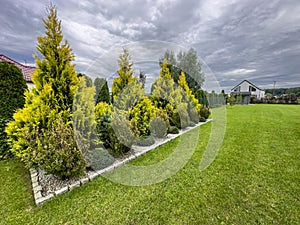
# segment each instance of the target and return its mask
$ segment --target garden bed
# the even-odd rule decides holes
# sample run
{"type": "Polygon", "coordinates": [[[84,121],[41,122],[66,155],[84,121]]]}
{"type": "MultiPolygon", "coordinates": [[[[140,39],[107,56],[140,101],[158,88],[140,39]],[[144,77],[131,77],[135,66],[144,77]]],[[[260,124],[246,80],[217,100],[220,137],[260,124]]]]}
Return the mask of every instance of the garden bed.
{"type": "Polygon", "coordinates": [[[42,169],[38,168],[31,168],[30,171],[31,178],[34,197],[36,205],[39,205],[52,198],[81,186],[99,176],[105,173],[113,170],[150,151],[176,138],[185,133],[206,123],[212,121],[209,119],[205,122],[200,122],[193,127],[188,127],[184,129],[180,130],[178,134],[169,134],[164,138],[155,138],[155,143],[150,146],[141,146],[133,145],[131,151],[121,157],[115,159],[115,162],[111,165],[103,169],[95,171],[91,170],[87,170],[85,173],[86,175],[82,177],[75,178],[63,180],[56,176],[51,174],[46,174],[42,169]]]}

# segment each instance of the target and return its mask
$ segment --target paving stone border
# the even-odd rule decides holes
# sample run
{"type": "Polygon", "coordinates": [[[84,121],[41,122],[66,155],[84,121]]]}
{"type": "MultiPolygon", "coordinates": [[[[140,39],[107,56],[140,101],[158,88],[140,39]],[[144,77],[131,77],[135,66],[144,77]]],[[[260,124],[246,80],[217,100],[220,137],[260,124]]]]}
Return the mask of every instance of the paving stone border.
{"type": "Polygon", "coordinates": [[[150,146],[135,146],[137,145],[132,146],[132,154],[121,160],[117,160],[111,165],[103,169],[96,171],[91,171],[87,172],[87,176],[68,185],[58,190],[54,191],[46,196],[42,196],[42,187],[39,181],[39,174],[38,169],[32,168],[29,169],[30,174],[31,178],[33,193],[36,206],[40,205],[46,201],[67,192],[79,187],[91,181],[97,177],[103,174],[111,171],[117,168],[150,151],[170,141],[187,132],[208,122],[212,121],[212,119],[209,119],[205,122],[200,122],[193,127],[189,127],[179,131],[179,134],[168,134],[166,138],[160,139],[155,139],[155,143],[150,146]]]}

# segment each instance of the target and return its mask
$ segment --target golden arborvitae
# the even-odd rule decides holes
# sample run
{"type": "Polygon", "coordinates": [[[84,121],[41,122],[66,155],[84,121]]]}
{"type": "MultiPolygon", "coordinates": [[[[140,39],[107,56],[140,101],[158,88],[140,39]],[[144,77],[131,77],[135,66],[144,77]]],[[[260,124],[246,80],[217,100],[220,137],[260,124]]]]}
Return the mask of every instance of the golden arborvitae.
{"type": "Polygon", "coordinates": [[[128,50],[124,48],[123,50],[123,54],[120,55],[118,60],[119,70],[117,70],[119,77],[114,79],[113,81],[112,88],[113,100],[115,100],[114,98],[129,84],[135,81],[137,81],[137,77],[133,77],[133,68],[132,70],[133,63],[129,54],[128,50]]]}
{"type": "Polygon", "coordinates": [[[161,65],[160,77],[163,78],[171,80],[172,78],[172,76],[168,67],[168,60],[165,58],[163,63],[161,65]]]}
{"type": "Polygon", "coordinates": [[[38,42],[37,49],[44,58],[40,58],[35,54],[37,68],[33,76],[33,81],[38,92],[42,90],[45,84],[49,84],[54,94],[54,102],[48,102],[60,110],[66,110],[71,109],[78,82],[77,75],[73,64],[71,63],[74,59],[74,55],[71,48],[66,40],[63,42],[63,37],[61,27],[61,21],[57,17],[56,7],[52,6],[48,8],[48,14],[47,19],[43,19],[45,29],[46,29],[45,35],[37,37],[38,42]]]}
{"type": "Polygon", "coordinates": [[[74,67],[71,63],[74,58],[72,51],[67,41],[62,45],[63,36],[61,29],[61,23],[58,19],[55,7],[51,6],[48,11],[47,19],[42,20],[46,29],[45,36],[38,37],[38,43],[37,48],[43,57],[39,58],[36,54],[36,70],[33,76],[33,81],[36,86],[32,91],[26,93],[25,106],[14,114],[14,121],[8,124],[6,131],[8,133],[9,143],[13,153],[30,167],[33,166],[39,167],[50,173],[66,178],[83,174],[86,164],[81,151],[78,147],[75,140],[71,121],[74,96],[77,89],[78,79],[74,67]]]}

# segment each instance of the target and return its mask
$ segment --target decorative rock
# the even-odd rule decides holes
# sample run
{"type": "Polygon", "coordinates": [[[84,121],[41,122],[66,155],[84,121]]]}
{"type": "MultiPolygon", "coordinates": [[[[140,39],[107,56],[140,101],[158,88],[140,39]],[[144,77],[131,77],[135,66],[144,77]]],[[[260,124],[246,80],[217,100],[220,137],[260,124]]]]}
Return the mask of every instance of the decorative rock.
{"type": "Polygon", "coordinates": [[[35,168],[30,168],[29,170],[32,175],[34,173],[37,172],[35,168]]]}
{"type": "Polygon", "coordinates": [[[37,206],[40,205],[45,201],[44,198],[39,198],[38,200],[37,198],[35,202],[37,206]]]}
{"type": "Polygon", "coordinates": [[[97,177],[98,175],[99,177],[99,174],[95,172],[92,172],[88,174],[88,177],[90,181],[97,177]]]}
{"type": "Polygon", "coordinates": [[[38,185],[34,187],[33,190],[34,193],[37,193],[42,191],[42,187],[39,185],[38,185]]]}
{"type": "Polygon", "coordinates": [[[135,154],[136,159],[137,158],[144,154],[144,152],[138,152],[136,153],[135,154]]]}
{"type": "Polygon", "coordinates": [[[50,199],[54,197],[54,194],[50,194],[44,197],[44,199],[45,201],[50,199]]]}
{"type": "Polygon", "coordinates": [[[36,172],[32,173],[31,174],[31,179],[39,175],[38,174],[37,172],[36,172]]]}
{"type": "Polygon", "coordinates": [[[113,167],[114,169],[119,167],[125,164],[124,163],[123,161],[119,161],[121,162],[117,162],[113,164],[113,167]]]}
{"type": "Polygon", "coordinates": [[[34,177],[31,178],[33,184],[34,183],[38,182],[38,176],[34,177]]]}
{"type": "Polygon", "coordinates": [[[41,197],[43,198],[36,199],[36,205],[40,205],[46,201],[54,197],[54,194],[50,194],[45,197],[41,197]]]}
{"type": "Polygon", "coordinates": [[[62,188],[58,190],[57,190],[54,192],[55,196],[61,195],[62,194],[68,192],[68,186],[66,186],[62,188]]]}
{"type": "Polygon", "coordinates": [[[110,166],[106,168],[105,168],[103,173],[106,173],[111,171],[115,168],[114,165],[114,164],[110,166]]]}
{"type": "Polygon", "coordinates": [[[78,187],[80,187],[80,181],[76,181],[76,182],[68,186],[69,187],[69,191],[70,191],[78,187]]]}
{"type": "Polygon", "coordinates": [[[86,178],[82,178],[80,181],[81,186],[82,185],[88,182],[89,182],[89,178],[87,176],[86,178]]]}
{"type": "Polygon", "coordinates": [[[32,185],[33,189],[38,186],[40,186],[38,182],[32,182],[32,185]]]}
{"type": "Polygon", "coordinates": [[[128,159],[130,161],[131,161],[137,157],[135,155],[131,155],[128,159]]]}
{"type": "Polygon", "coordinates": [[[41,191],[34,193],[34,196],[35,200],[42,198],[41,191]]]}

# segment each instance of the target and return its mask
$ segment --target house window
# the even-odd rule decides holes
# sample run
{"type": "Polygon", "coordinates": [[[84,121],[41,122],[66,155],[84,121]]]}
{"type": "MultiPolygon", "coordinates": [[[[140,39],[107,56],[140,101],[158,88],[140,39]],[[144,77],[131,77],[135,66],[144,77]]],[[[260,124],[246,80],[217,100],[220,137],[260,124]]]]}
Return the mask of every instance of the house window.
{"type": "Polygon", "coordinates": [[[249,92],[255,92],[256,90],[257,89],[251,86],[249,86],[249,92]]]}

